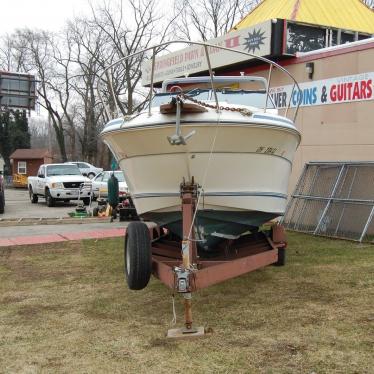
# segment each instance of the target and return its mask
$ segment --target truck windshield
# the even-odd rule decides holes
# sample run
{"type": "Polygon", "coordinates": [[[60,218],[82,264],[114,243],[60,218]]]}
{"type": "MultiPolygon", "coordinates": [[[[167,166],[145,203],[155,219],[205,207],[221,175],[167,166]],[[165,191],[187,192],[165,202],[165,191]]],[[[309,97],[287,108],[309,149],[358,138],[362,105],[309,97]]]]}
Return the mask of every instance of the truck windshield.
{"type": "Polygon", "coordinates": [[[47,176],[51,176],[68,175],[81,175],[81,173],[79,169],[76,165],[50,165],[48,166],[47,167],[47,176]]]}

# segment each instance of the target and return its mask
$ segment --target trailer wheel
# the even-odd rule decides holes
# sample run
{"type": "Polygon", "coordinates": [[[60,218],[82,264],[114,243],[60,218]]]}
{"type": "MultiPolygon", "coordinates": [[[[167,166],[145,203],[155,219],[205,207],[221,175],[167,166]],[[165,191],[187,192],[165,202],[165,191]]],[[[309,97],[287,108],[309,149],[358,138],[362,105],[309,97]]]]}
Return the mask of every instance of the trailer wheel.
{"type": "Polygon", "coordinates": [[[55,201],[51,195],[49,189],[46,189],[45,193],[45,197],[46,203],[48,207],[53,207],[55,203],[55,201]]]}
{"type": "Polygon", "coordinates": [[[284,247],[280,247],[282,248],[278,248],[278,261],[273,264],[276,266],[285,266],[286,260],[286,251],[284,247]]]}
{"type": "Polygon", "coordinates": [[[36,204],[34,203],[38,203],[38,197],[37,195],[33,193],[32,187],[30,185],[29,190],[29,194],[31,203],[36,204]]]}
{"type": "Polygon", "coordinates": [[[127,228],[125,237],[124,260],[124,271],[128,286],[132,290],[140,290],[146,287],[149,281],[151,273],[151,240],[149,231],[147,225],[142,222],[131,222],[127,228]]]}

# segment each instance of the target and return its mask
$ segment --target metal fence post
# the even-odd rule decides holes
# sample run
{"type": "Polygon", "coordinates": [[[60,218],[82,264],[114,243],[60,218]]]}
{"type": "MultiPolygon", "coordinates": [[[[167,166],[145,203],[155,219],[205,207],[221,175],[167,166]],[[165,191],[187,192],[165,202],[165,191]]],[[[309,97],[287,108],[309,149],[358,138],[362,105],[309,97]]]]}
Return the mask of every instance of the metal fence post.
{"type": "Polygon", "coordinates": [[[328,201],[324,210],[316,227],[313,233],[315,235],[316,235],[327,212],[329,207],[330,207],[332,199],[338,186],[345,167],[344,163],[341,167],[340,171],[337,178],[334,186],[331,193],[328,201]]]}
{"type": "Polygon", "coordinates": [[[367,221],[364,228],[360,238],[359,241],[360,242],[362,242],[363,239],[366,234],[367,231],[374,215],[374,204],[370,213],[367,221]]]}
{"type": "MultiPolygon", "coordinates": [[[[353,177],[348,191],[348,195],[347,198],[351,198],[350,197],[357,172],[357,167],[355,167],[355,171],[353,177]]],[[[338,221],[336,229],[334,234],[336,237],[342,219],[345,211],[345,205],[344,205],[340,216],[338,221]]]]}
{"type": "MultiPolygon", "coordinates": [[[[294,190],[293,194],[291,194],[291,197],[286,206],[285,213],[280,222],[282,225],[285,221],[285,218],[291,205],[292,201],[294,195],[296,195],[301,184],[301,182],[304,182],[305,184],[305,176],[308,165],[308,163],[305,163],[301,174],[294,190]]],[[[292,222],[293,214],[292,215],[289,221],[290,222],[292,222]]]]}
{"type": "MultiPolygon", "coordinates": [[[[295,228],[299,230],[300,224],[304,219],[306,212],[307,208],[308,200],[303,200],[302,208],[299,215],[298,223],[297,227],[295,224],[295,228]]],[[[312,192],[317,179],[318,179],[320,172],[320,167],[318,166],[313,176],[313,178],[308,190],[307,194],[310,195],[312,192]]]]}

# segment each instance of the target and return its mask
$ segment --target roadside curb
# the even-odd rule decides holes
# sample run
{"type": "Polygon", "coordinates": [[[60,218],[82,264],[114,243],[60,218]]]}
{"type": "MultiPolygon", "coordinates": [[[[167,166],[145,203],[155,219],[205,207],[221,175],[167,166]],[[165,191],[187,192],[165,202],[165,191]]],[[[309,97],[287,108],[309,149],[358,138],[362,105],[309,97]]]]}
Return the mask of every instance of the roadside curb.
{"type": "Polygon", "coordinates": [[[0,218],[0,227],[20,226],[41,225],[71,224],[86,224],[102,222],[110,222],[110,217],[85,217],[80,218],[60,217],[53,218],[49,217],[35,218],[30,217],[26,218],[20,217],[22,218],[0,218]]]}
{"type": "Polygon", "coordinates": [[[91,231],[86,231],[74,233],[54,234],[45,235],[25,236],[2,238],[0,238],[0,247],[6,247],[28,245],[43,244],[88,239],[98,239],[119,237],[123,237],[125,233],[125,228],[115,228],[111,229],[107,229],[91,231]]]}

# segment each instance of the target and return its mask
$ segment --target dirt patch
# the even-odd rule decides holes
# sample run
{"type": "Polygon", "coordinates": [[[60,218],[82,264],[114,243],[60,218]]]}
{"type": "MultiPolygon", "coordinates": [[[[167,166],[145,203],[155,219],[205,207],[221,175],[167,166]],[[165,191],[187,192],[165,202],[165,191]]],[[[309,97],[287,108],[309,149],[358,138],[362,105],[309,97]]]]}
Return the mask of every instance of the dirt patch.
{"type": "Polygon", "coordinates": [[[61,306],[57,305],[49,305],[34,304],[30,305],[23,305],[18,309],[17,314],[23,317],[37,317],[46,312],[53,311],[61,311],[61,306]]]}
{"type": "Polygon", "coordinates": [[[22,294],[16,294],[12,295],[7,295],[2,298],[0,303],[4,304],[8,304],[17,303],[24,301],[29,296],[22,294]]]}

